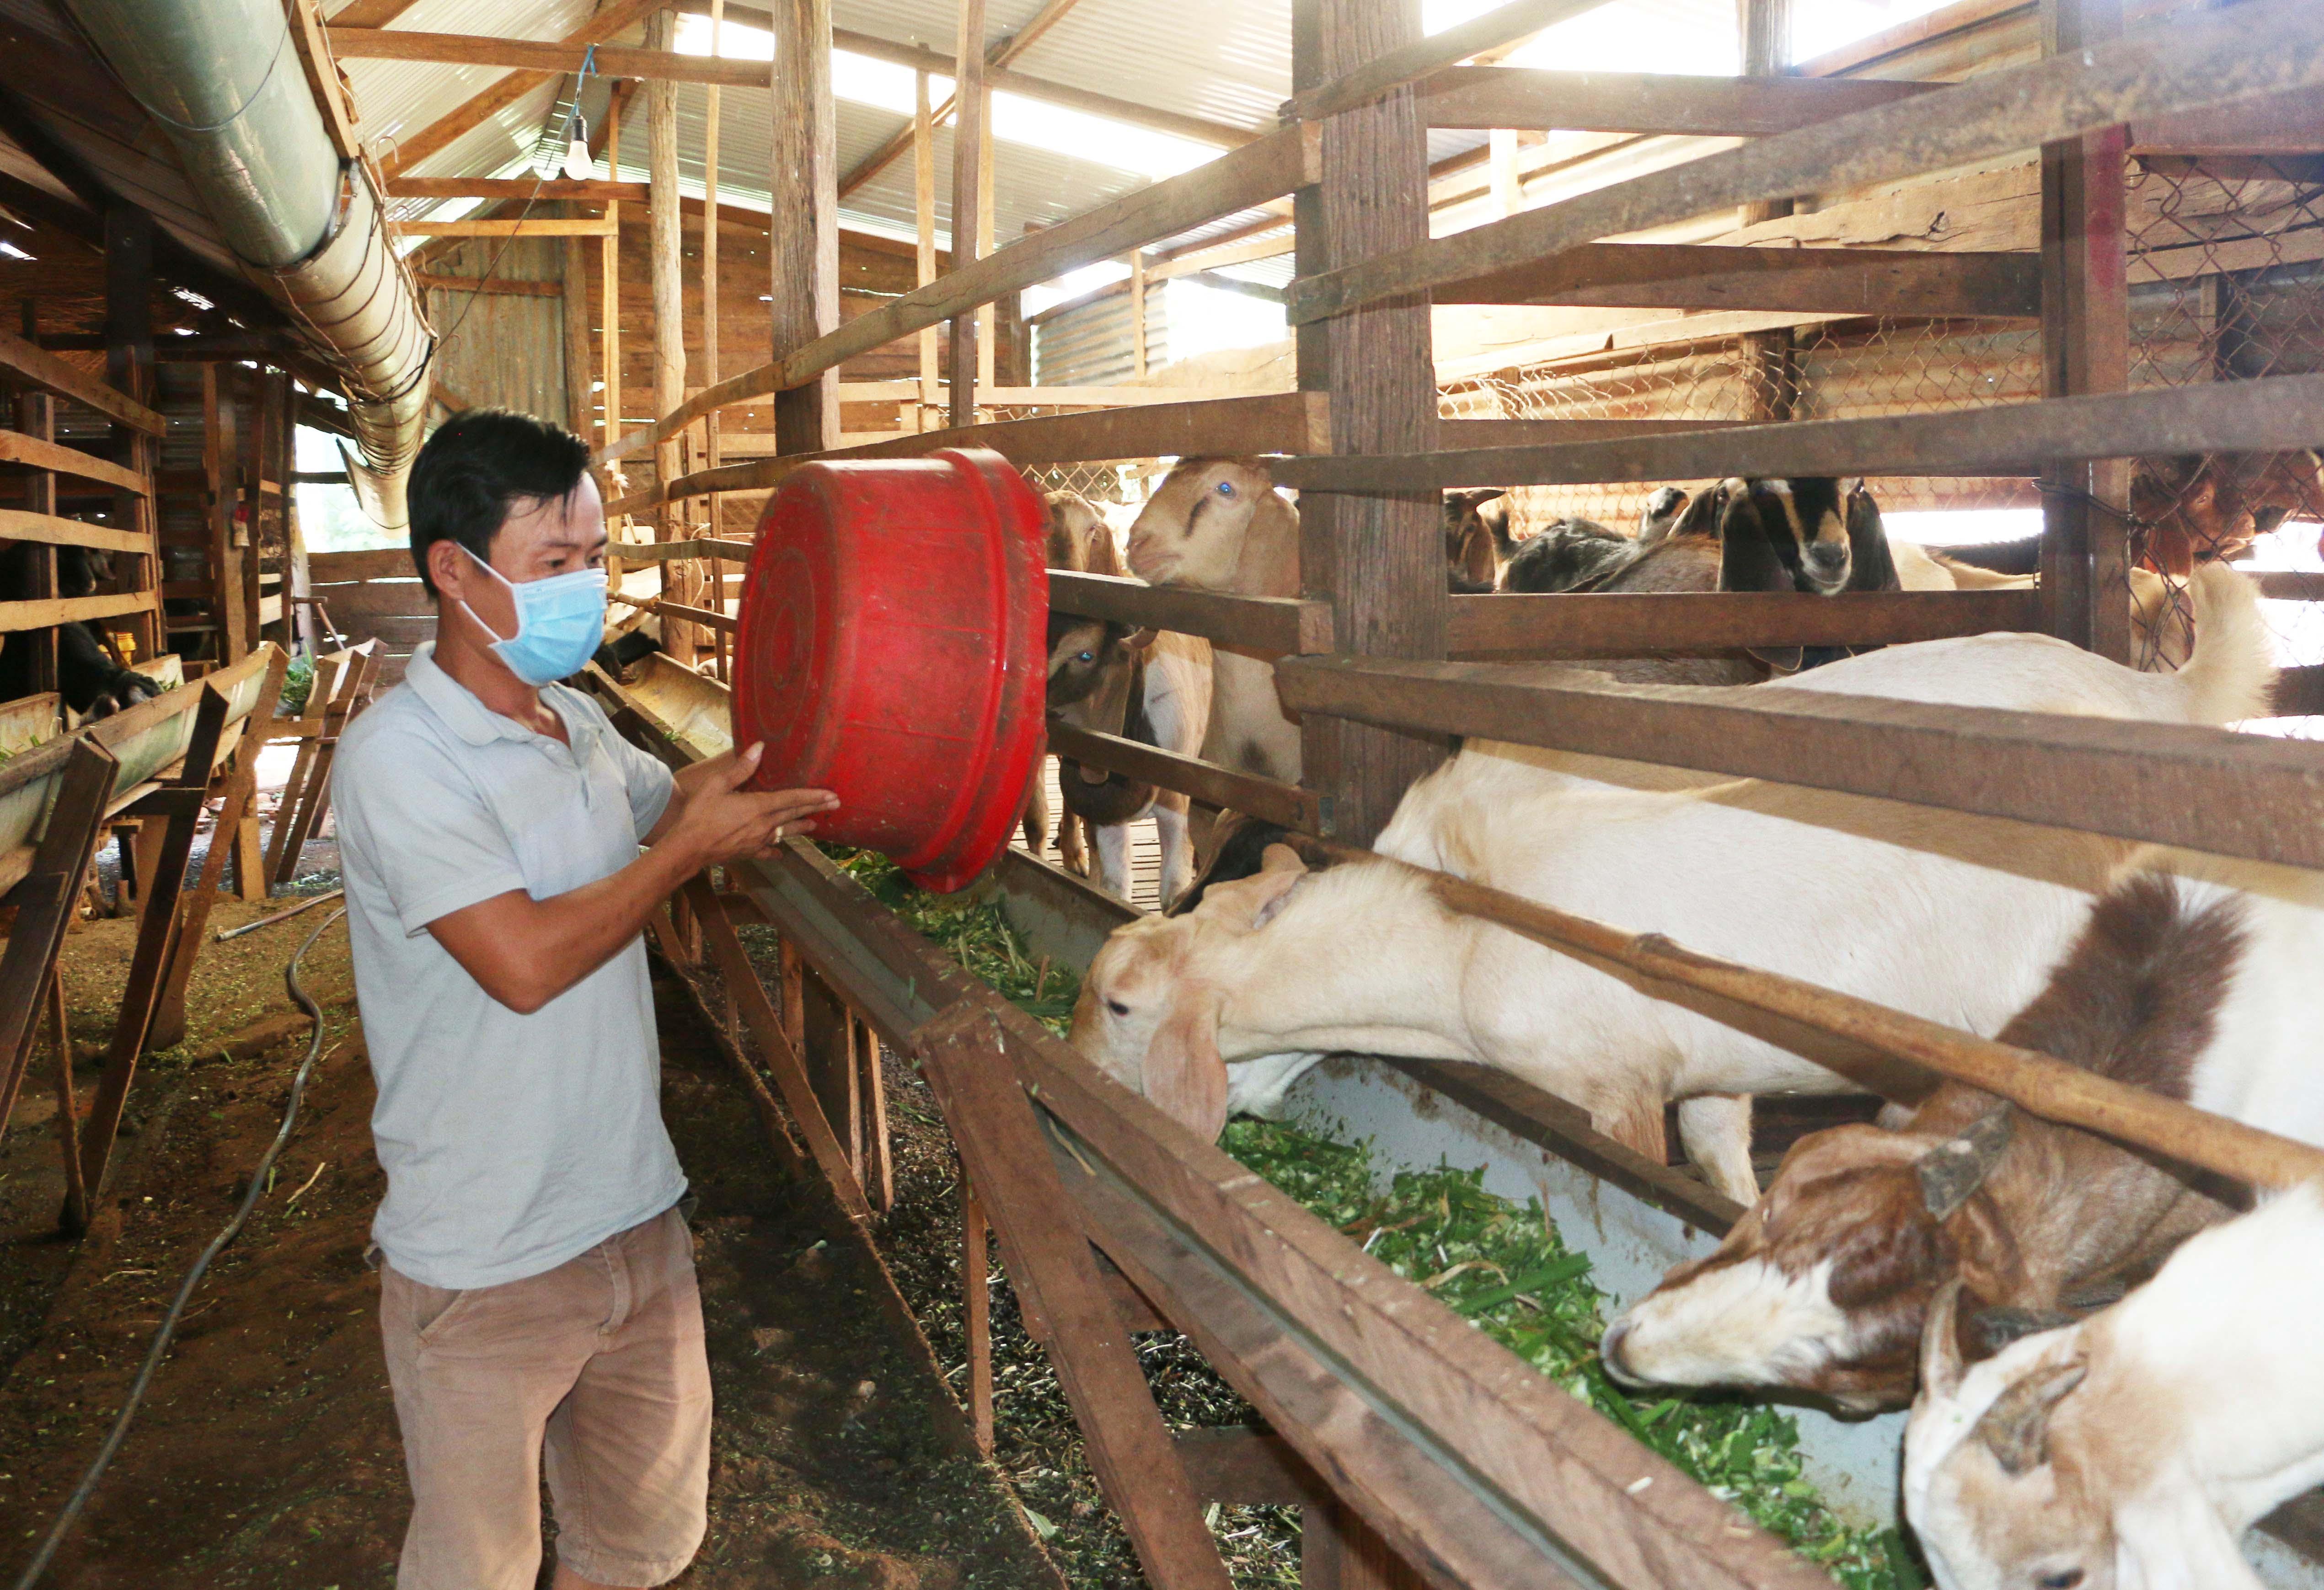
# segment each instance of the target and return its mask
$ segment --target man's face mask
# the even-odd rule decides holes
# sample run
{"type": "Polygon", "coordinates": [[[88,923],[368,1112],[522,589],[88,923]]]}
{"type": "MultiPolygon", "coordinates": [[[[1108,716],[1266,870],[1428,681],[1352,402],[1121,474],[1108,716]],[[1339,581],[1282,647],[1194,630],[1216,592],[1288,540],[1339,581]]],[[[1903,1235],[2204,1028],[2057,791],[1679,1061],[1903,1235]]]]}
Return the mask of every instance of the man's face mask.
{"type": "MultiPolygon", "coordinates": [[[[586,569],[523,583],[512,582],[471,551],[470,559],[512,592],[519,630],[513,637],[496,637],[490,647],[515,676],[530,686],[543,686],[580,671],[602,642],[607,601],[607,577],[604,569],[586,569]]],[[[487,634],[496,634],[462,599],[455,598],[487,634]]]]}

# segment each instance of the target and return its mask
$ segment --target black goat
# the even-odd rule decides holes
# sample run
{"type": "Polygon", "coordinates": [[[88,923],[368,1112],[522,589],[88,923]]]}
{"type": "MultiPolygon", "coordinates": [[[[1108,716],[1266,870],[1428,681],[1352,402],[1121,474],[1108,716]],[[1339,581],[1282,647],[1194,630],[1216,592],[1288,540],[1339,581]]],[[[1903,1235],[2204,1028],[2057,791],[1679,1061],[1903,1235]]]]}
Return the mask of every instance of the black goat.
{"type": "Polygon", "coordinates": [[[1638,541],[1594,522],[1582,519],[1560,519],[1524,542],[1508,561],[1500,588],[1512,593],[1547,594],[1597,588],[1637,561],[1646,550],[1638,541]]]}
{"type": "MultiPolygon", "coordinates": [[[[58,689],[65,706],[83,716],[104,716],[162,693],[162,687],[156,679],[123,666],[110,654],[103,634],[95,624],[82,620],[56,626],[58,689]]],[[[94,595],[99,578],[109,572],[109,559],[85,548],[15,541],[0,547],[0,600],[35,599],[37,556],[54,550],[57,596],[69,599],[94,595]]],[[[0,635],[0,700],[11,700],[32,693],[32,668],[39,630],[0,635]]]]}

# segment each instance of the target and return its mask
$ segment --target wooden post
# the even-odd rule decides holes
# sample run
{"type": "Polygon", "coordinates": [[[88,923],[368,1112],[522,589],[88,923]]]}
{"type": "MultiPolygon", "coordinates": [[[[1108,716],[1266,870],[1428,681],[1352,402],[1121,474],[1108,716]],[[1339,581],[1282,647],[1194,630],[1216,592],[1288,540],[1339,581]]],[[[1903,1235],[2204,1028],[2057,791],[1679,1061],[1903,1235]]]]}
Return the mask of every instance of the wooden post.
{"type": "MultiPolygon", "coordinates": [[[[1765,424],[1791,420],[1796,409],[1798,384],[1794,328],[1775,328],[1738,337],[1738,349],[1745,387],[1742,418],[1765,424]]],[[[1792,0],[1738,0],[1741,67],[1745,76],[1780,76],[1788,67],[1792,0]]],[[[1739,229],[1793,214],[1794,202],[1784,198],[1741,206],[1737,220],[1739,229]]]]}
{"type": "MultiPolygon", "coordinates": [[[[702,385],[715,385],[719,380],[719,325],[722,305],[718,212],[722,89],[715,84],[705,88],[704,219],[701,266],[703,309],[702,331],[702,385]]],[[[722,416],[714,409],[704,417],[704,441],[706,467],[715,469],[722,464],[722,416]]],[[[720,560],[713,557],[705,564],[709,609],[725,614],[725,582],[720,560]]],[[[730,633],[719,628],[710,633],[719,679],[732,684],[730,633]]],[[[714,60],[719,54],[724,0],[711,0],[709,50],[714,60]]],[[[712,492],[706,502],[709,536],[723,535],[723,495],[712,492]]]]}
{"type": "Polygon", "coordinates": [[[1491,189],[1501,215],[1505,217],[1517,213],[1523,207],[1522,184],[1517,165],[1517,134],[1515,129],[1493,129],[1489,132],[1489,160],[1491,189]]]}
{"type": "MultiPolygon", "coordinates": [[[[951,217],[952,266],[956,272],[976,257],[977,218],[982,211],[979,180],[982,170],[982,123],[988,104],[983,90],[984,0],[961,0],[959,37],[956,51],[955,103],[951,217]]],[[[969,313],[954,317],[949,323],[950,426],[959,428],[973,424],[979,360],[979,317],[969,313]]]]}
{"type": "MultiPolygon", "coordinates": [[[[772,95],[770,284],[771,356],[778,361],[839,326],[835,112],[831,90],[831,0],[794,0],[771,8],[779,84],[772,95]]],[[[780,454],[821,450],[838,445],[838,371],[835,367],[801,388],[775,394],[776,446],[780,454]]]]}
{"type": "Polygon", "coordinates": [[[235,541],[235,510],[239,497],[240,451],[237,435],[239,414],[231,375],[235,367],[212,362],[203,364],[203,464],[208,522],[211,616],[217,626],[217,661],[222,664],[238,661],[249,650],[242,596],[242,554],[235,541]]]}
{"type": "MultiPolygon", "coordinates": [[[[2042,149],[2042,339],[2044,397],[2124,391],[2128,374],[2127,297],[2124,223],[2127,128],[2120,125],[2042,149]]],[[[2041,586],[2050,633],[2121,662],[2130,660],[2126,524],[2130,461],[2108,460],[2094,464],[2061,463],[2045,476],[2041,586]]],[[[2122,32],[2121,0],[2043,0],[2044,53],[2066,53],[2110,41],[2122,32]]]]}
{"type": "Polygon", "coordinates": [[[862,1106],[865,1154],[864,1187],[876,1207],[887,1213],[894,1205],[893,1175],[889,1138],[881,1044],[872,1027],[858,1015],[852,1018],[852,1043],[862,1079],[860,1093],[862,1106]]]}
{"type": "Polygon", "coordinates": [[[992,1357],[990,1327],[990,1262],[987,1242],[988,1222],[964,1165],[959,1172],[963,1221],[962,1263],[964,1328],[967,1350],[968,1402],[972,1427],[980,1454],[991,1459],[994,1443],[992,1357]]]}
{"type": "Polygon", "coordinates": [[[87,1197],[79,1158],[79,1114],[73,1073],[74,1058],[70,1035],[66,991],[60,967],[51,968],[49,993],[49,1021],[55,1076],[57,1124],[65,1179],[68,1206],[87,1207],[87,1197]]]}
{"type": "MultiPolygon", "coordinates": [[[[28,680],[31,693],[55,691],[58,688],[58,632],[57,628],[12,633],[1,644],[30,647],[34,652],[28,680]]],[[[27,386],[15,398],[16,430],[41,441],[54,441],[54,400],[50,394],[27,386]]],[[[35,543],[30,545],[30,582],[23,596],[26,599],[54,599],[57,596],[57,548],[35,543]]],[[[57,513],[55,475],[49,470],[27,470],[22,477],[25,483],[24,509],[36,514],[53,515],[57,513]]],[[[39,347],[38,313],[35,300],[28,297],[22,303],[22,333],[27,344],[39,347]]]]}
{"type": "MultiPolygon", "coordinates": [[[[1444,657],[1450,609],[1441,532],[1442,508],[1435,494],[1360,495],[1302,493],[1301,578],[1307,595],[1334,603],[1336,645],[1343,652],[1409,658],[1444,657]]],[[[1322,181],[1296,196],[1298,273],[1305,276],[1426,242],[1426,131],[1409,87],[1333,118],[1322,127],[1322,181]]],[[[1298,328],[1298,385],[1330,393],[1333,451],[1355,454],[1427,451],[1436,445],[1436,398],[1427,297],[1417,294],[1386,300],[1298,328]]],[[[1384,826],[1408,783],[1443,760],[1444,742],[1309,714],[1303,726],[1303,782],[1324,796],[1333,833],[1366,841],[1384,826]]],[[[1295,0],[1294,88],[1316,87],[1421,36],[1418,0],[1295,0]]]]}
{"type": "MultiPolygon", "coordinates": [[[[974,258],[989,256],[995,248],[994,204],[994,157],[990,91],[980,84],[977,120],[977,197],[974,258]]],[[[997,304],[986,303],[977,312],[978,384],[981,389],[997,385],[997,304]]]]}
{"type": "MultiPolygon", "coordinates": [[[[649,183],[650,275],[654,319],[653,367],[655,378],[653,412],[657,420],[671,413],[685,402],[687,380],[683,306],[681,198],[679,193],[676,83],[656,79],[646,83],[649,183]]],[[[697,626],[664,617],[662,630],[663,649],[676,661],[690,669],[699,649],[697,626]]],[[[690,564],[670,560],[660,565],[664,594],[683,605],[695,605],[698,581],[690,564]]],[[[646,40],[648,49],[669,51],[676,28],[676,11],[665,6],[648,18],[646,40]]],[[[655,513],[654,540],[666,541],[683,537],[682,504],[665,501],[655,513]]],[[[680,448],[673,437],[655,448],[656,482],[665,486],[680,473],[680,448]]]]}
{"type": "Polygon", "coordinates": [[[237,500],[229,534],[239,561],[239,585],[233,597],[242,608],[244,655],[263,642],[263,613],[262,601],[263,562],[263,516],[270,416],[269,383],[263,369],[243,371],[237,366],[234,378],[241,420],[236,437],[237,500]]]}
{"type": "MultiPolygon", "coordinates": [[[[924,70],[916,73],[916,104],[913,136],[916,217],[916,286],[926,286],[936,279],[935,171],[929,73],[924,70]]],[[[919,377],[920,391],[915,432],[930,429],[928,411],[941,403],[937,329],[933,325],[918,332],[919,377]]]]}
{"type": "MultiPolygon", "coordinates": [[[[593,437],[593,377],[587,302],[587,240],[578,237],[562,239],[561,312],[565,366],[567,429],[586,439],[593,437]]],[[[614,438],[601,423],[595,428],[595,447],[601,448],[614,438]]],[[[566,206],[568,214],[578,214],[581,208],[577,202],[566,206]]]]}
{"type": "Polygon", "coordinates": [[[1143,378],[1148,372],[1149,352],[1148,339],[1147,275],[1143,250],[1133,250],[1129,257],[1130,271],[1129,301],[1132,367],[1132,376],[1143,378]]]}
{"type": "MultiPolygon", "coordinates": [[[[106,374],[108,384],[142,402],[150,402],[154,388],[154,357],[151,308],[153,273],[152,217],[143,209],[117,204],[106,210],[105,226],[106,374]]],[[[148,536],[151,550],[134,557],[135,589],[157,589],[162,575],[156,509],[152,498],[125,493],[115,496],[112,522],[148,536]]],[[[111,428],[114,460],[151,477],[159,447],[131,428],[116,424],[111,428]]],[[[159,609],[137,615],[134,622],[140,658],[158,656],[166,639],[159,609]]]]}

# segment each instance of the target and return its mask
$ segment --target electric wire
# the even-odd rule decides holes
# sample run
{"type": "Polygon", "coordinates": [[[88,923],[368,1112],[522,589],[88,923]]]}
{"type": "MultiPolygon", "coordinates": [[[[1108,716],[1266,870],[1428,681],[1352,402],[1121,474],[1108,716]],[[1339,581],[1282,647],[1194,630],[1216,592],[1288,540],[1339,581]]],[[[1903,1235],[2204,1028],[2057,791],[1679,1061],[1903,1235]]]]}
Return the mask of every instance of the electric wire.
{"type": "Polygon", "coordinates": [[[285,967],[285,983],[290,997],[315,1023],[308,1051],[295,1073],[280,1129],[253,1173],[249,1187],[232,1218],[205,1249],[185,1276],[104,1443],[27,1566],[14,1583],[14,1590],[32,1590],[72,1529],[122,1444],[172,1339],[191,1296],[216,1257],[238,1236],[267,1187],[274,1163],[294,1131],[304,1090],[322,1052],[327,1030],[321,1009],[299,981],[299,964],[322,934],[346,914],[343,906],[312,929],[285,967]]]}

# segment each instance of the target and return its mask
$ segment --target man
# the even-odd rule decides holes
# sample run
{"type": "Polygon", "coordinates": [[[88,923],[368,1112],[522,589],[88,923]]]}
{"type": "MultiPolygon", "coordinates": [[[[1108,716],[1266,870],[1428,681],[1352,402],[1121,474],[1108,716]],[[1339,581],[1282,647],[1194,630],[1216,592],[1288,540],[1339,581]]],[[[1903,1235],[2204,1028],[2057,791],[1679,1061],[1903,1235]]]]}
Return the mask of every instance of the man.
{"type": "Polygon", "coordinates": [[[578,671],[603,636],[607,536],[584,442],[529,416],[471,409],[445,424],[423,448],[410,479],[411,553],[438,609],[438,640],[417,650],[404,680],[356,721],[340,744],[334,785],[359,1005],[379,1095],[372,1123],[389,1188],[373,1228],[383,1267],[381,1327],[415,1504],[397,1575],[400,1590],[530,1590],[542,1550],[538,1500],[542,1453],[558,1524],[558,1590],[659,1585],[681,1572],[700,1543],[706,1522],[710,1391],[690,1241],[677,1206],[687,1188],[659,1111],[659,1055],[641,929],[670,892],[708,866],[760,855],[837,803],[826,791],[745,792],[760,747],[672,773],[616,735],[591,697],[551,681],[578,671]]]}

